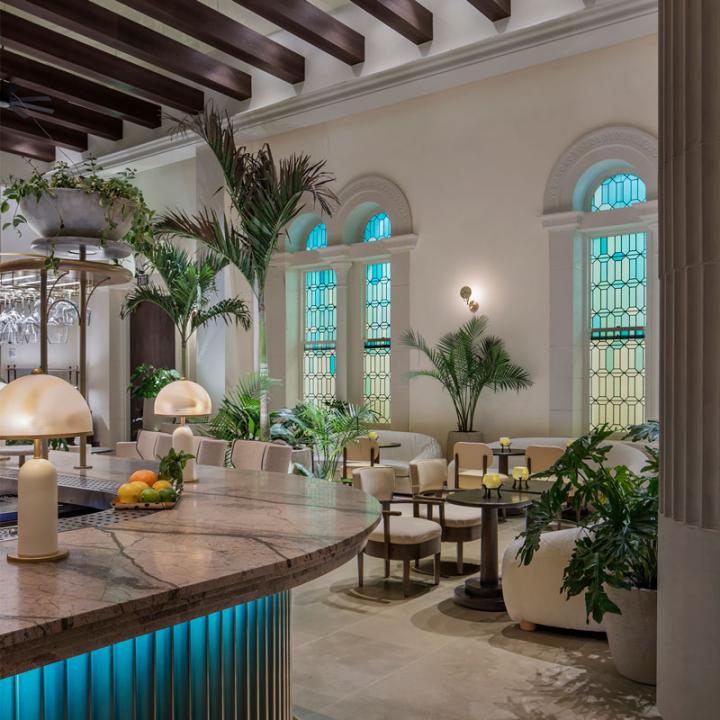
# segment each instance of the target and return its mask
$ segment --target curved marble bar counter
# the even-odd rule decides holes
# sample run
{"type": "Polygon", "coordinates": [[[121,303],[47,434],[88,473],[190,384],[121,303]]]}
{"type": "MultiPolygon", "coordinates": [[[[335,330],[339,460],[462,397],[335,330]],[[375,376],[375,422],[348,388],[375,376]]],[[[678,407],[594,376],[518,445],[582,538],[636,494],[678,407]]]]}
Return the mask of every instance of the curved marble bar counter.
{"type": "MultiPolygon", "coordinates": [[[[0,715],[10,718],[193,718],[290,718],[289,665],[290,588],[330,571],[355,556],[379,518],[380,508],[375,500],[350,488],[288,475],[238,471],[199,466],[200,483],[186,487],[182,501],[172,510],[124,515],[115,511],[71,520],[76,527],[60,534],[60,544],[71,551],[68,559],[59,563],[11,564],[0,558],[0,679],[0,715]]],[[[59,500],[101,508],[134,469],[153,465],[144,462],[93,455],[91,470],[75,471],[73,454],[51,453],[59,474],[59,500]]],[[[0,468],[0,492],[12,491],[14,482],[12,469],[0,468]]],[[[0,543],[0,555],[11,553],[16,543],[11,538],[0,543]]]]}

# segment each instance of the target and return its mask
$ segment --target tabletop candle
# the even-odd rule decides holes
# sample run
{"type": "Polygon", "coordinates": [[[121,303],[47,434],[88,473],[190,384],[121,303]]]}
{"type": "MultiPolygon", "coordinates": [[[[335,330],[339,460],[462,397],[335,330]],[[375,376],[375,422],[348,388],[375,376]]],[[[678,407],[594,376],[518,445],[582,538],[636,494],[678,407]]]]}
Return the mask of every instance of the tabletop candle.
{"type": "Polygon", "coordinates": [[[527,480],[529,476],[529,471],[527,467],[523,466],[515,466],[512,471],[512,475],[515,480],[527,480]]]}
{"type": "Polygon", "coordinates": [[[507,448],[509,447],[511,443],[511,439],[508,437],[500,437],[499,439],[499,443],[503,448],[507,448]]]}
{"type": "Polygon", "coordinates": [[[490,473],[485,475],[483,479],[483,485],[490,489],[495,489],[499,488],[502,484],[502,479],[500,475],[494,473],[490,473]]]}

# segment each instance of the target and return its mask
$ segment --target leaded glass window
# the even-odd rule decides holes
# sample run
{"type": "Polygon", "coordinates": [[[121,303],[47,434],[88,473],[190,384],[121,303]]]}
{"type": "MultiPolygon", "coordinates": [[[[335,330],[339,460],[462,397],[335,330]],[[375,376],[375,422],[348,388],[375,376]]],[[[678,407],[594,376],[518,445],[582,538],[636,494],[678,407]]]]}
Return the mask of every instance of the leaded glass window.
{"type": "Polygon", "coordinates": [[[337,317],[337,292],[335,271],[330,269],[307,271],[305,278],[305,320],[303,366],[303,395],[305,400],[317,403],[335,400],[337,317]]]}
{"type": "Polygon", "coordinates": [[[326,247],[328,243],[327,230],[325,223],[319,223],[313,227],[308,235],[306,243],[306,250],[313,250],[326,247]]]}
{"type": "Polygon", "coordinates": [[[591,238],[590,245],[590,425],[594,427],[604,423],[620,428],[643,422],[645,417],[645,381],[646,271],[647,239],[646,233],[638,232],[591,238]]]}
{"type": "MultiPolygon", "coordinates": [[[[371,263],[366,266],[366,290],[363,399],[377,412],[380,423],[389,423],[391,419],[391,393],[390,389],[391,369],[391,262],[371,263]]],[[[391,237],[391,219],[386,213],[378,213],[369,220],[365,229],[364,242],[373,242],[391,237]]]]}
{"type": "Polygon", "coordinates": [[[596,212],[624,208],[647,201],[647,192],[645,182],[638,176],[628,173],[618,173],[602,181],[593,193],[591,201],[591,211],[596,212]]]}

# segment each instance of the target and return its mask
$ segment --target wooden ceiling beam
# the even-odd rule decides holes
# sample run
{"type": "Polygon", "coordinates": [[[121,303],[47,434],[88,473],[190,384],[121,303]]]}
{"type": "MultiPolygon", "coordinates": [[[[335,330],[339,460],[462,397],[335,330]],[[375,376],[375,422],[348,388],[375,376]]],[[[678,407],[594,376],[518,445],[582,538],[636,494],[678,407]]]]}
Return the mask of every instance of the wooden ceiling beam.
{"type": "Polygon", "coordinates": [[[118,0],[123,4],[136,10],[201,41],[225,53],[290,83],[303,82],[305,75],[305,61],[304,57],[263,35],[231,19],[227,16],[196,0],[175,0],[171,3],[154,0],[118,0]]]}
{"type": "Polygon", "coordinates": [[[123,119],[148,128],[158,128],[161,124],[161,107],[143,100],[96,83],[6,50],[0,49],[0,74],[4,78],[25,86],[39,92],[48,94],[85,107],[123,119]]]}
{"type": "MultiPolygon", "coordinates": [[[[48,114],[28,108],[22,108],[23,112],[32,117],[40,119],[46,119],[54,123],[71,129],[78,130],[100,137],[111,140],[120,140],[123,136],[123,124],[122,120],[66,101],[48,94],[50,102],[36,103],[39,107],[52,109],[54,113],[48,114]]],[[[15,94],[20,98],[37,95],[37,91],[15,84],[15,94]]]]}
{"type": "Polygon", "coordinates": [[[36,141],[16,134],[3,128],[0,128],[0,150],[6,152],[49,163],[54,162],[56,158],[55,147],[48,142],[36,141]]]}
{"type": "Polygon", "coordinates": [[[3,0],[8,4],[127,54],[237,100],[247,100],[251,94],[251,79],[250,75],[151,29],[104,8],[88,0],[3,0]]]}
{"type": "Polygon", "coordinates": [[[467,0],[493,22],[509,18],[511,14],[511,0],[467,0]]]}
{"type": "Polygon", "coordinates": [[[433,13],[415,0],[351,0],[354,4],[360,7],[414,43],[419,45],[431,41],[433,37],[433,13]]]}
{"type": "Polygon", "coordinates": [[[204,95],[200,90],[91,46],[77,41],[5,11],[0,11],[0,37],[6,47],[26,53],[35,58],[49,62],[55,66],[88,76],[122,91],[127,91],[154,102],[174,108],[186,113],[200,112],[204,106],[204,95]]]}
{"type": "Polygon", "coordinates": [[[0,126],[16,135],[33,140],[39,140],[57,146],[65,147],[80,152],[88,150],[88,139],[86,134],[45,120],[40,121],[30,118],[22,118],[11,110],[1,109],[0,114],[0,126]]]}
{"type": "Polygon", "coordinates": [[[266,0],[235,0],[235,2],[287,31],[348,64],[354,65],[365,61],[364,37],[306,0],[274,0],[270,3],[266,0]]]}

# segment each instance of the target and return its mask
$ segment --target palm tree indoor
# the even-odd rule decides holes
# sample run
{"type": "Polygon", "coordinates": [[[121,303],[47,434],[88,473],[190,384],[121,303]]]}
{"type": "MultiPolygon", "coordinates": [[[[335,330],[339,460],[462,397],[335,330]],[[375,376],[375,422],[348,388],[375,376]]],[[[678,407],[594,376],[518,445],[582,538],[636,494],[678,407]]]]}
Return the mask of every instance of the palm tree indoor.
{"type": "Polygon", "coordinates": [[[162,280],[162,284],[151,282],[136,285],[125,299],[122,311],[123,318],[135,311],[141,303],[150,302],[161,308],[171,319],[181,338],[181,374],[186,377],[188,373],[188,343],[193,334],[202,326],[211,322],[221,320],[228,324],[239,324],[247,330],[251,323],[251,314],[244,300],[237,298],[228,298],[212,303],[212,296],[216,290],[216,275],[228,264],[227,260],[211,252],[200,253],[193,258],[188,252],[167,241],[143,245],[143,252],[149,263],[162,280]]]}
{"type": "MultiPolygon", "coordinates": [[[[338,200],[329,185],[335,178],[325,170],[325,161],[313,162],[308,154],[294,154],[276,161],[269,146],[264,145],[254,153],[236,143],[231,121],[227,113],[217,112],[210,103],[202,113],[188,117],[178,123],[177,131],[196,133],[207,143],[221,166],[232,207],[232,215],[220,214],[206,208],[194,215],[179,211],[170,211],[160,218],[157,228],[161,234],[190,238],[201,241],[238,268],[251,287],[257,302],[258,346],[258,370],[263,377],[268,375],[266,330],[266,284],[272,256],[289,224],[310,204],[317,206],[323,215],[330,216],[338,200]]],[[[262,391],[260,420],[262,440],[269,438],[268,392],[262,391]]]]}

